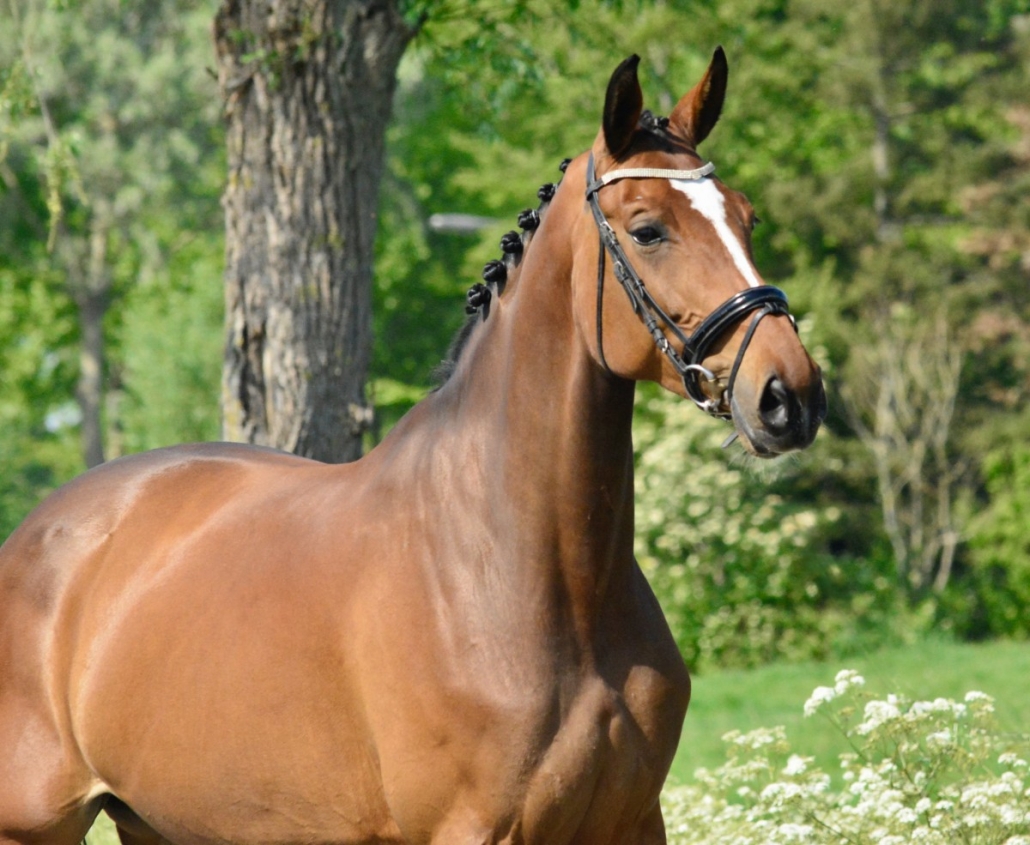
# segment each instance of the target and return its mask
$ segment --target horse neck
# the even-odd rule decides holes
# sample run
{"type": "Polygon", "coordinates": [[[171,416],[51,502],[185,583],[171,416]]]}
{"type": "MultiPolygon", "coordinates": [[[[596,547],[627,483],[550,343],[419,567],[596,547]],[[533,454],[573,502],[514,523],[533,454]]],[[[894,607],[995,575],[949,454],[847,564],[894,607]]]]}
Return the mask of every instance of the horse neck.
{"type": "Polygon", "coordinates": [[[542,565],[559,567],[574,604],[578,593],[585,604],[604,592],[604,584],[617,569],[632,565],[633,501],[633,462],[631,428],[634,384],[607,374],[593,360],[574,322],[572,308],[573,257],[569,247],[571,225],[558,195],[527,248],[521,264],[503,297],[493,300],[488,318],[478,327],[453,376],[440,392],[458,437],[483,447],[479,479],[497,510],[499,523],[514,517],[514,524],[496,526],[516,534],[509,539],[542,565]]]}

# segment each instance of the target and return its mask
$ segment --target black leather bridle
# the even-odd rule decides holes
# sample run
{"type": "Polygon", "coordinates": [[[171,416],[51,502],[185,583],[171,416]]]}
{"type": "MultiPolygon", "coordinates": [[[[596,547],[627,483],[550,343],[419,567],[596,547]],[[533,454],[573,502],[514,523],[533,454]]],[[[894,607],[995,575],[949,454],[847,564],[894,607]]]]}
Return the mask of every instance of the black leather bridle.
{"type": "Polygon", "coordinates": [[[597,344],[602,365],[607,369],[603,351],[602,312],[605,252],[611,257],[614,274],[628,296],[634,311],[641,318],[658,348],[667,357],[682,379],[687,394],[702,410],[716,417],[730,419],[732,391],[739,368],[759,322],[769,314],[782,314],[790,317],[786,295],[778,288],[768,285],[751,287],[734,295],[708,315],[691,335],[687,336],[656,302],[631,264],[599,205],[597,192],[607,184],[623,178],[663,178],[697,181],[715,172],[712,162],[694,170],[627,168],[610,172],[596,180],[593,153],[588,159],[586,196],[600,235],[597,299],[597,344]],[[718,386],[718,378],[702,364],[714,342],[729,328],[753,312],[752,318],[735,358],[725,389],[712,398],[702,390],[701,379],[718,386]],[[675,351],[660,322],[682,343],[682,352],[675,351]]]}

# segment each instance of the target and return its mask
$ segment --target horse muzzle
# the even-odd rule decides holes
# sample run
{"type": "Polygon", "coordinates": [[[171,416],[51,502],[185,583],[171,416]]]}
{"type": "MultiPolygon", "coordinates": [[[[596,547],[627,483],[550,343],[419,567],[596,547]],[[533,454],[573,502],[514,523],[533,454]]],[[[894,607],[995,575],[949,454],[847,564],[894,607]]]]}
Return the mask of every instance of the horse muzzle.
{"type": "Polygon", "coordinates": [[[739,384],[730,399],[732,419],[740,439],[748,450],[759,457],[770,457],[805,448],[812,443],[827,412],[827,400],[820,370],[813,363],[811,377],[793,385],[787,380],[776,374],[769,376],[760,391],[749,390],[745,384],[739,384]]]}

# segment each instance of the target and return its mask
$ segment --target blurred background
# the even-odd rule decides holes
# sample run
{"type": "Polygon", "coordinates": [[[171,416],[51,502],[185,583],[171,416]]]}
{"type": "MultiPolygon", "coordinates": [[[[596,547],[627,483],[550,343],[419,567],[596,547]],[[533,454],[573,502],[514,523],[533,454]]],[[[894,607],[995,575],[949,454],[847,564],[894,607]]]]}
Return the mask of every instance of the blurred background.
{"type": "MultiPolygon", "coordinates": [[[[1030,634],[1030,298],[1030,2],[1026,0],[720,0],[716,2],[444,2],[400,3],[405,19],[421,25],[400,63],[378,208],[371,368],[366,397],[376,413],[365,444],[370,448],[425,391],[463,318],[464,293],[542,183],[559,180],[558,162],[587,148],[597,132],[607,77],[622,58],[639,52],[646,105],[664,114],[700,76],[718,43],[730,57],[730,87],[722,119],[701,150],[756,207],[755,260],[766,280],[786,290],[805,342],[825,369],[831,414],[814,447],[799,456],[760,465],[719,446],[728,430],[687,404],[644,385],[638,395],[638,558],[655,587],[689,665],[701,671],[858,656],[909,643],[1023,640],[1030,634]]],[[[4,0],[0,12],[0,540],[51,490],[97,461],[166,444],[220,438],[219,399],[225,335],[223,312],[225,127],[211,35],[215,1],[4,0]]]]}

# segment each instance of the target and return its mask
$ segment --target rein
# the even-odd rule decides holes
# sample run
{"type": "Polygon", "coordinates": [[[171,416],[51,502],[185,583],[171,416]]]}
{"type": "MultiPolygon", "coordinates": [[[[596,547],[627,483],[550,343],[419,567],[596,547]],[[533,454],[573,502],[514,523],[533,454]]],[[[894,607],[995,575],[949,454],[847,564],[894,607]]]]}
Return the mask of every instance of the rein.
{"type": "Polygon", "coordinates": [[[769,314],[782,314],[790,317],[786,295],[778,288],[768,285],[749,288],[734,295],[708,315],[691,335],[687,336],[656,302],[633,267],[599,205],[597,194],[601,188],[617,180],[628,178],[664,178],[695,181],[705,178],[715,171],[715,165],[711,162],[692,170],[629,168],[611,171],[596,181],[593,153],[588,159],[586,196],[600,235],[597,296],[597,344],[602,365],[608,369],[603,350],[602,325],[603,290],[606,251],[611,258],[613,273],[627,294],[635,313],[640,317],[659,350],[667,357],[682,379],[687,394],[697,406],[710,415],[724,419],[732,419],[731,403],[732,391],[739,368],[759,322],[769,314]],[[725,389],[719,390],[716,398],[707,396],[702,388],[701,379],[718,388],[718,378],[702,364],[712,344],[729,328],[753,312],[752,319],[733,363],[725,389]],[[682,343],[682,353],[674,349],[660,322],[682,343]]]}

